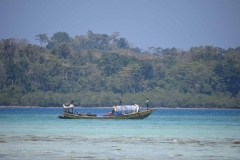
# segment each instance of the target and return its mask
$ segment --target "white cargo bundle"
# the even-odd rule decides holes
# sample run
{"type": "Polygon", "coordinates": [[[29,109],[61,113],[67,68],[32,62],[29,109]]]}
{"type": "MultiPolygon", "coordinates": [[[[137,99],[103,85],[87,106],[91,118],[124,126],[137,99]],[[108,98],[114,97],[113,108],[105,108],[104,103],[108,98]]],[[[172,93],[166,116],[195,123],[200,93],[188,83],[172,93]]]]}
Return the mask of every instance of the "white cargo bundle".
{"type": "Polygon", "coordinates": [[[132,105],[128,105],[118,106],[114,106],[114,111],[118,113],[125,114],[127,114],[137,112],[139,111],[139,106],[136,104],[132,105]]]}

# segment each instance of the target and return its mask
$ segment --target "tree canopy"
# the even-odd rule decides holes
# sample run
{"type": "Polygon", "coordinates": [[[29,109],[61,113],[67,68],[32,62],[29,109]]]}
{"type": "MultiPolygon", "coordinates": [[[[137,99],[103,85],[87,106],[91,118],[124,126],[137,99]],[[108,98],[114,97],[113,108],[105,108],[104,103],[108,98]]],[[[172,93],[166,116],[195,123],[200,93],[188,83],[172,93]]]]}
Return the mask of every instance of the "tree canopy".
{"type": "Polygon", "coordinates": [[[30,44],[25,40],[20,40],[12,38],[8,39],[2,39],[0,42],[0,105],[26,105],[49,106],[60,106],[67,101],[74,98],[76,106],[110,106],[118,104],[118,98],[122,93],[123,104],[137,103],[141,106],[145,105],[144,101],[148,98],[150,99],[150,106],[173,107],[197,107],[240,108],[240,47],[234,48],[224,49],[212,46],[206,46],[192,47],[189,51],[185,51],[174,48],[149,47],[149,51],[143,51],[137,47],[133,47],[125,38],[120,37],[118,32],[115,32],[110,35],[93,33],[90,29],[86,35],[82,35],[71,37],[65,32],[57,32],[49,40],[46,34],[39,34],[35,36],[40,42],[40,46],[30,44]],[[42,43],[47,43],[46,47],[42,47],[42,43]]]}
{"type": "Polygon", "coordinates": [[[39,40],[42,47],[42,43],[47,43],[49,40],[47,34],[39,34],[35,36],[37,41],[38,40],[39,40]]]}

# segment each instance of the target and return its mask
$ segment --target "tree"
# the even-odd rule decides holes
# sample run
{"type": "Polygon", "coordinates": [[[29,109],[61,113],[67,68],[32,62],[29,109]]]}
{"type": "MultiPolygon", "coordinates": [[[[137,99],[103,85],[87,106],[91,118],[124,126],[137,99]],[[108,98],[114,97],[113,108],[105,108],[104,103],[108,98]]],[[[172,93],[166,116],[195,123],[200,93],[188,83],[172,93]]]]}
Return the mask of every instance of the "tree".
{"type": "Polygon", "coordinates": [[[129,48],[129,46],[127,40],[124,38],[120,38],[117,43],[117,46],[120,48],[129,48]]]}
{"type": "Polygon", "coordinates": [[[55,44],[55,42],[60,43],[68,42],[70,39],[69,35],[67,34],[69,33],[63,32],[58,32],[54,34],[51,38],[51,39],[55,44]]]}
{"type": "Polygon", "coordinates": [[[214,70],[217,75],[219,76],[222,83],[223,84],[227,86],[227,90],[233,95],[231,96],[235,96],[239,93],[240,87],[240,61],[237,57],[239,56],[236,54],[231,54],[233,55],[228,55],[224,60],[220,62],[216,65],[214,70]]]}
{"type": "Polygon", "coordinates": [[[4,68],[6,68],[4,63],[2,62],[0,62],[0,88],[5,88],[7,76],[6,69],[4,68]]]}
{"type": "Polygon", "coordinates": [[[11,38],[7,39],[3,40],[5,39],[3,39],[0,44],[0,58],[2,59],[6,59],[13,60],[17,49],[17,45],[16,40],[17,39],[11,38]]]}
{"type": "Polygon", "coordinates": [[[42,43],[47,43],[49,40],[47,34],[39,34],[35,36],[37,41],[38,40],[39,40],[42,47],[42,43]]]}

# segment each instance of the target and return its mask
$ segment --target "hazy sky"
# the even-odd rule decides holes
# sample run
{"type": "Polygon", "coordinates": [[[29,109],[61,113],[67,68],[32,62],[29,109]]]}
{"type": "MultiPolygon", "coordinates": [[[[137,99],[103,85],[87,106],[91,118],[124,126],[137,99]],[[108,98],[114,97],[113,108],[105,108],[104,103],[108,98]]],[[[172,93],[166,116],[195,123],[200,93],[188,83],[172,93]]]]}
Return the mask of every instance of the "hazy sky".
{"type": "Polygon", "coordinates": [[[92,30],[93,33],[110,34],[114,32],[120,32],[120,37],[126,38],[131,44],[144,50],[152,46],[156,47],[169,48],[173,47],[188,50],[192,47],[209,45],[226,49],[230,47],[234,48],[240,45],[240,0],[0,0],[0,39],[12,38],[27,39],[30,43],[39,44],[35,39],[35,35],[43,33],[47,33],[49,39],[55,33],[59,31],[65,31],[72,37],[79,35],[86,35],[87,30],[92,30]]]}

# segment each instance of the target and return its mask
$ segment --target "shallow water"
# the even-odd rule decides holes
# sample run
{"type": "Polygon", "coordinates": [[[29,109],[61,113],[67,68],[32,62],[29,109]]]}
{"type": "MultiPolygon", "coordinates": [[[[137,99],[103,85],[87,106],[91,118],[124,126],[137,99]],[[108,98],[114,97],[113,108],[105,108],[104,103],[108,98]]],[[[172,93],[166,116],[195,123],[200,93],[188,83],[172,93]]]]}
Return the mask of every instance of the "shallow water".
{"type": "MultiPolygon", "coordinates": [[[[0,108],[0,123],[1,127],[0,132],[0,159],[97,159],[172,159],[240,159],[240,144],[234,144],[240,141],[240,110],[181,109],[157,109],[154,113],[144,120],[80,120],[58,119],[56,115],[62,113],[62,108],[0,108]]],[[[112,108],[76,108],[75,110],[79,112],[90,113],[108,113],[112,108]]]]}

